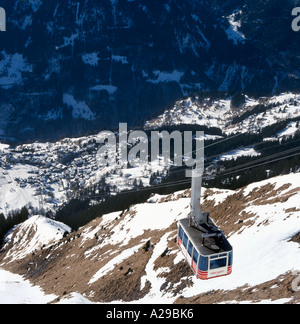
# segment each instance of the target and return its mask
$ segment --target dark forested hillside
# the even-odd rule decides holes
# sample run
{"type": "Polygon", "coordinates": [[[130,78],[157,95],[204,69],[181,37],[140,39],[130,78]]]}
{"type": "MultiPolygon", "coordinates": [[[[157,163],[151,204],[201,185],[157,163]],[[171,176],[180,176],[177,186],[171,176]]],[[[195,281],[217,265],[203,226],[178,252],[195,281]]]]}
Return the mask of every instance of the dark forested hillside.
{"type": "Polygon", "coordinates": [[[280,91],[299,89],[299,34],[292,31],[291,26],[292,19],[291,12],[299,1],[278,0],[274,1],[231,1],[157,0],[153,1],[101,0],[69,1],[48,0],[12,1],[4,0],[1,4],[7,12],[7,32],[0,34],[0,38],[3,48],[0,52],[0,128],[3,138],[11,137],[23,141],[30,139],[54,139],[88,133],[98,130],[116,127],[119,122],[127,122],[133,126],[178,99],[199,91],[220,90],[240,91],[265,95],[280,91]]]}

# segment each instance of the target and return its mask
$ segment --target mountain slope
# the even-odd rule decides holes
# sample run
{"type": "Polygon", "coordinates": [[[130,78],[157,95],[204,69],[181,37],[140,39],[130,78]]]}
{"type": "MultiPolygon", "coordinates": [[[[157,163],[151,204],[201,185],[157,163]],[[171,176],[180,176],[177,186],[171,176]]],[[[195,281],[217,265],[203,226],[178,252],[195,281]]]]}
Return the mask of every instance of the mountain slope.
{"type": "MultiPolygon", "coordinates": [[[[169,166],[160,165],[160,160],[153,161],[131,168],[127,164],[104,168],[100,168],[96,157],[101,144],[97,143],[98,134],[77,138],[65,138],[59,141],[46,143],[38,142],[11,147],[0,144],[0,212],[7,216],[9,212],[26,206],[31,212],[38,213],[35,209],[43,208],[47,211],[54,212],[73,198],[94,196],[98,203],[108,193],[114,193],[159,184],[168,174],[169,166]]],[[[223,161],[232,161],[243,156],[263,158],[292,149],[297,149],[300,138],[300,98],[299,93],[283,93],[278,96],[255,98],[240,94],[232,97],[210,98],[205,95],[192,97],[176,102],[172,108],[166,110],[159,116],[145,123],[144,128],[151,141],[151,130],[168,130],[170,133],[175,130],[183,131],[204,129],[207,143],[206,156],[212,158],[206,162],[209,170],[209,163],[218,162],[227,169],[241,165],[248,161],[242,159],[231,166],[223,161]]],[[[172,178],[173,169],[169,174],[169,182],[185,179],[176,177],[176,168],[172,178]]],[[[275,170],[277,165],[268,165],[262,171],[267,178],[266,170],[275,170]]],[[[291,171],[279,166],[276,175],[291,171]]],[[[294,161],[290,166],[295,170],[299,169],[299,161],[294,161]]],[[[211,184],[217,187],[221,185],[211,184]]]]}
{"type": "Polygon", "coordinates": [[[0,54],[0,90],[2,98],[0,113],[0,135],[23,141],[30,139],[57,139],[66,136],[74,136],[96,130],[116,127],[119,122],[127,122],[133,126],[182,97],[202,90],[240,91],[265,95],[277,92],[299,89],[299,50],[297,46],[299,35],[291,30],[291,11],[300,2],[283,0],[269,1],[203,1],[188,0],[184,2],[178,0],[150,1],[104,0],[100,2],[95,0],[75,1],[14,1],[4,0],[2,4],[7,13],[7,31],[0,36],[4,47],[0,54]]]}
{"type": "MultiPolygon", "coordinates": [[[[76,293],[93,302],[110,302],[114,301],[148,303],[190,303],[253,302],[300,303],[299,291],[293,290],[297,276],[294,272],[300,270],[300,253],[299,244],[300,222],[299,187],[300,173],[279,177],[253,184],[236,191],[228,191],[213,189],[206,190],[203,194],[203,209],[209,211],[216,222],[225,232],[234,248],[234,268],[231,276],[205,282],[196,280],[175,243],[177,221],[189,214],[189,190],[166,196],[155,196],[144,204],[133,206],[127,211],[110,214],[95,220],[78,231],[48,246],[38,249],[32,254],[17,262],[13,262],[13,255],[24,248],[24,242],[14,244],[14,251],[11,256],[9,245],[5,246],[1,255],[0,267],[23,275],[48,293],[54,294],[59,297],[76,298],[76,293]]],[[[16,228],[14,235],[19,234],[16,228]]]]}
{"type": "Polygon", "coordinates": [[[6,245],[9,246],[9,252],[5,257],[12,262],[23,259],[35,251],[52,243],[60,240],[65,235],[71,232],[71,228],[59,222],[52,220],[46,218],[42,216],[33,216],[27,221],[20,225],[9,234],[6,239],[6,245]],[[18,247],[23,246],[21,250],[18,247]]]}
{"type": "Polygon", "coordinates": [[[226,96],[222,98],[211,98],[208,94],[204,98],[198,95],[182,100],[177,101],[174,106],[164,111],[164,113],[144,124],[146,129],[153,129],[173,126],[174,127],[184,125],[193,125],[202,126],[219,129],[224,134],[229,135],[239,133],[244,133],[255,134],[267,127],[275,125],[285,121],[294,120],[296,121],[300,119],[300,100],[299,93],[283,93],[276,96],[255,98],[240,94],[233,96],[226,96]]]}

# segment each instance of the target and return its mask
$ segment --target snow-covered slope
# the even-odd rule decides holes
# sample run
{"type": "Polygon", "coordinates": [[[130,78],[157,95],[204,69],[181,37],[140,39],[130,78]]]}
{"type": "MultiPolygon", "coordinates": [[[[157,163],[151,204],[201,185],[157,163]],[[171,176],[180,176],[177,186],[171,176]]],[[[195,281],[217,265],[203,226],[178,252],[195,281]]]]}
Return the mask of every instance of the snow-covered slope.
{"type": "Polygon", "coordinates": [[[42,216],[33,216],[10,232],[6,239],[6,245],[3,247],[9,249],[9,253],[5,257],[6,262],[13,262],[17,260],[21,260],[30,254],[42,248],[45,248],[52,243],[60,240],[64,236],[66,232],[69,233],[71,232],[71,228],[64,224],[47,218],[42,216]]]}
{"type": "MultiPolygon", "coordinates": [[[[109,214],[95,220],[75,233],[53,243],[47,250],[41,249],[17,262],[7,263],[6,256],[10,254],[10,260],[30,243],[30,238],[14,243],[14,253],[7,246],[1,256],[1,267],[28,277],[48,294],[65,295],[64,302],[76,302],[89,300],[94,302],[177,303],[246,303],[250,302],[265,303],[300,303],[300,293],[296,286],[297,274],[300,270],[300,250],[299,246],[300,220],[300,173],[279,177],[251,185],[236,191],[210,189],[203,191],[203,210],[210,211],[214,220],[225,232],[234,248],[234,264],[232,276],[206,281],[200,281],[196,279],[184,259],[175,242],[177,221],[187,216],[189,212],[190,191],[178,192],[168,196],[155,196],[143,204],[133,206],[127,211],[109,214]]],[[[17,236],[20,229],[16,229],[12,235],[17,236]]]]}
{"type": "Polygon", "coordinates": [[[13,274],[7,271],[0,269],[0,305],[23,304],[45,304],[52,301],[57,296],[53,295],[45,295],[39,287],[35,287],[31,285],[29,281],[25,280],[19,275],[13,274]]]}
{"type": "MultiPolygon", "coordinates": [[[[264,128],[289,119],[300,118],[300,99],[299,94],[284,93],[277,96],[267,98],[263,97],[258,99],[251,98],[246,95],[244,102],[237,107],[232,106],[233,97],[222,99],[213,99],[209,98],[201,99],[197,97],[178,101],[171,109],[167,109],[163,114],[145,124],[145,129],[154,129],[160,127],[182,125],[200,125],[208,127],[215,127],[220,129],[226,134],[232,134],[240,132],[244,132],[255,133],[264,128]],[[235,117],[241,117],[235,122],[235,117]]],[[[290,131],[288,134],[291,135],[290,131]]]]}

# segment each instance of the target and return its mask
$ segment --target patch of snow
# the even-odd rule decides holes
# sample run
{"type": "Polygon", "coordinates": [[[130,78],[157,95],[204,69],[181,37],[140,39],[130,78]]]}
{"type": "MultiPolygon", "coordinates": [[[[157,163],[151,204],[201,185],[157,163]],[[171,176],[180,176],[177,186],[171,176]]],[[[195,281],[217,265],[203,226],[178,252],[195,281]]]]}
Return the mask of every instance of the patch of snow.
{"type": "Polygon", "coordinates": [[[288,298],[281,298],[283,299],[273,300],[269,300],[251,301],[232,301],[221,303],[219,304],[233,304],[250,305],[279,305],[288,303],[292,299],[288,298]]]}
{"type": "Polygon", "coordinates": [[[98,56],[99,53],[95,52],[93,53],[91,53],[82,55],[82,59],[84,63],[94,67],[98,66],[99,60],[100,60],[98,56]]]}
{"type": "Polygon", "coordinates": [[[260,156],[261,154],[255,151],[254,147],[249,147],[247,148],[240,148],[224,154],[220,155],[214,162],[222,161],[235,160],[239,158],[240,157],[246,156],[253,157],[260,156]]]}
{"type": "Polygon", "coordinates": [[[42,117],[43,119],[47,121],[50,120],[55,120],[62,119],[63,117],[63,110],[61,109],[53,109],[49,111],[48,111],[46,115],[42,117]]]}
{"type": "Polygon", "coordinates": [[[0,151],[3,151],[9,148],[11,146],[9,145],[0,143],[0,151]]]}
{"type": "Polygon", "coordinates": [[[34,287],[28,282],[30,281],[24,280],[21,276],[5,271],[0,268],[0,304],[36,304],[46,304],[58,297],[54,295],[45,295],[39,287],[35,286],[34,287]]]}
{"type": "Polygon", "coordinates": [[[138,301],[138,303],[152,304],[159,300],[161,305],[169,302],[168,298],[163,298],[161,290],[162,283],[163,285],[165,281],[163,278],[159,278],[157,271],[155,269],[155,262],[162,254],[165,250],[170,234],[169,232],[162,237],[160,241],[155,247],[152,255],[145,269],[146,275],[141,278],[141,289],[144,288],[147,281],[151,283],[151,289],[149,293],[145,297],[138,301]]]}
{"type": "Polygon", "coordinates": [[[80,118],[88,120],[94,120],[96,116],[90,109],[87,104],[83,101],[76,101],[72,95],[65,93],[63,96],[63,103],[73,108],[72,112],[72,116],[74,119],[78,119],[80,118]]]}
{"type": "Polygon", "coordinates": [[[70,46],[72,47],[72,51],[73,51],[75,43],[75,40],[79,38],[79,35],[77,34],[73,34],[69,37],[64,37],[64,43],[61,45],[56,47],[56,50],[58,50],[62,48],[65,48],[70,46]]]}
{"type": "Polygon", "coordinates": [[[290,122],[285,129],[276,134],[277,139],[278,138],[288,136],[286,137],[294,136],[297,131],[300,131],[300,129],[298,125],[300,123],[296,122],[290,122]]]}
{"type": "Polygon", "coordinates": [[[26,72],[30,72],[32,70],[32,66],[26,62],[22,54],[8,54],[3,50],[0,54],[0,87],[7,89],[11,89],[14,85],[19,84],[23,81],[23,77],[22,73],[26,72]]]}
{"type": "Polygon", "coordinates": [[[92,86],[91,90],[96,91],[106,91],[110,94],[112,95],[116,92],[118,88],[116,86],[108,85],[97,85],[93,87],[92,86]]]}
{"type": "Polygon", "coordinates": [[[230,26],[226,31],[226,32],[228,39],[233,40],[234,44],[237,45],[240,43],[245,43],[246,38],[239,30],[241,27],[241,20],[237,20],[236,16],[242,13],[242,11],[237,11],[235,12],[227,18],[230,25],[230,26]]]}
{"type": "Polygon", "coordinates": [[[112,61],[123,64],[129,64],[129,63],[126,56],[114,55],[112,55],[112,61]]]}
{"type": "MultiPolygon", "coordinates": [[[[35,192],[34,188],[22,188],[13,180],[16,178],[22,178],[29,173],[28,172],[33,170],[37,171],[38,169],[30,166],[22,165],[17,165],[10,170],[6,171],[7,175],[5,177],[7,181],[0,183],[0,212],[6,215],[8,211],[18,209],[20,209],[25,206],[28,206],[29,201],[34,208],[38,207],[37,197],[35,197],[35,192]]],[[[0,169],[3,172],[3,170],[4,169],[0,169]]]]}
{"type": "Polygon", "coordinates": [[[202,197],[204,198],[205,196],[205,199],[210,201],[211,200],[215,202],[215,205],[218,205],[225,201],[228,197],[236,193],[235,192],[235,191],[230,190],[226,190],[222,189],[223,190],[216,189],[212,189],[208,190],[206,188],[203,192],[202,197]],[[213,193],[209,195],[206,193],[209,191],[213,191],[213,193]]]}
{"type": "Polygon", "coordinates": [[[75,292],[68,295],[67,295],[60,299],[60,301],[56,304],[67,305],[78,305],[78,304],[82,305],[86,305],[93,304],[93,303],[83,296],[80,294],[75,292]]]}
{"type": "Polygon", "coordinates": [[[132,212],[136,214],[133,218],[130,214],[124,218],[115,229],[115,233],[110,237],[109,242],[114,245],[121,244],[121,246],[125,246],[132,238],[142,236],[146,230],[159,230],[162,228],[168,228],[174,221],[174,211],[175,213],[175,219],[180,219],[185,217],[176,213],[177,210],[184,210],[185,207],[189,206],[190,199],[181,199],[171,204],[166,203],[156,204],[143,204],[135,206],[132,212]],[[161,217],[162,214],[165,217],[161,217]]]}
{"type": "Polygon", "coordinates": [[[181,72],[177,70],[175,70],[172,72],[164,72],[156,70],[156,71],[153,72],[155,79],[148,79],[147,82],[154,83],[154,84],[163,83],[175,82],[180,83],[180,81],[184,75],[184,72],[181,72]]]}
{"type": "Polygon", "coordinates": [[[94,283],[111,271],[115,269],[115,267],[123,262],[123,261],[127,259],[139,250],[147,240],[143,240],[143,243],[130,249],[126,249],[126,250],[119,254],[105,265],[104,267],[97,271],[97,273],[93,276],[89,282],[89,284],[93,284],[94,283]]]}

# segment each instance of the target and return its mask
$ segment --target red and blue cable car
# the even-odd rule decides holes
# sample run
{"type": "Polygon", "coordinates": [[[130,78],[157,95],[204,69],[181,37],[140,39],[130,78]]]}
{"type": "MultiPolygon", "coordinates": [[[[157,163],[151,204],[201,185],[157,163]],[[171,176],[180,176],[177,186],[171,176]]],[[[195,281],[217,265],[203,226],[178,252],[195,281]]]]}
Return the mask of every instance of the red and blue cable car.
{"type": "Polygon", "coordinates": [[[232,273],[233,259],[233,249],[223,233],[213,222],[210,218],[208,213],[202,213],[201,206],[200,207],[201,197],[202,177],[203,173],[202,170],[196,170],[193,175],[192,182],[191,205],[191,212],[188,218],[179,221],[178,228],[177,243],[187,261],[197,278],[204,280],[230,275],[232,273]]]}
{"type": "Polygon", "coordinates": [[[208,238],[203,236],[203,233],[199,230],[190,226],[188,219],[183,219],[178,224],[178,234],[177,243],[188,263],[198,279],[205,280],[223,276],[227,276],[232,273],[233,257],[233,249],[223,234],[219,235],[216,239],[212,237],[208,238]]]}

